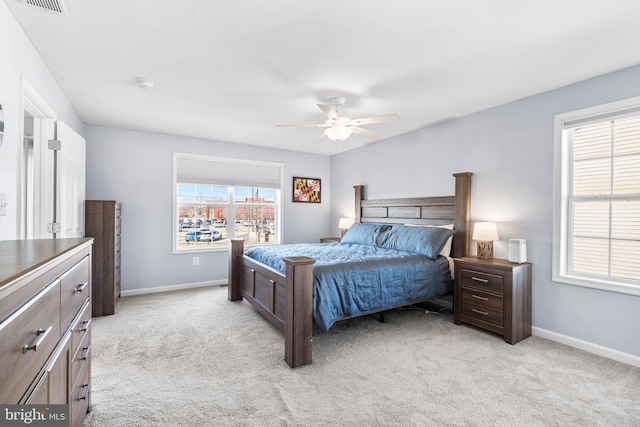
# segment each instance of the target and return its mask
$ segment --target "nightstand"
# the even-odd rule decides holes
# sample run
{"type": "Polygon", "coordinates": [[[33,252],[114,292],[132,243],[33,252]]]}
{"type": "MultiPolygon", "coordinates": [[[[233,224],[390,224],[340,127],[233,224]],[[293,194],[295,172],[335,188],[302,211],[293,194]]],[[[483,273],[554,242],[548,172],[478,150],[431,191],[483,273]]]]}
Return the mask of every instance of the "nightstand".
{"type": "Polygon", "coordinates": [[[340,242],[341,238],[339,237],[327,237],[323,238],[320,238],[320,242],[323,243],[336,242],[340,242]]]}
{"type": "Polygon", "coordinates": [[[516,264],[502,259],[483,259],[475,257],[454,258],[455,267],[454,288],[454,324],[466,323],[502,335],[505,341],[511,344],[515,344],[531,335],[531,287],[532,267],[531,263],[516,264]]]}

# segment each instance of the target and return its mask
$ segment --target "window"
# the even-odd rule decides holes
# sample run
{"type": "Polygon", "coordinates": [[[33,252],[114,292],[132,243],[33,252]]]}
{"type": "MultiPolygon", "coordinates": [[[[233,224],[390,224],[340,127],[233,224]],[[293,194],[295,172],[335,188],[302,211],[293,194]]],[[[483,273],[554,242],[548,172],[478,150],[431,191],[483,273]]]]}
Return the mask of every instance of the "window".
{"type": "Polygon", "coordinates": [[[281,165],[277,163],[258,162],[176,153],[174,157],[174,214],[173,253],[188,251],[227,250],[227,239],[243,239],[249,244],[280,243],[280,207],[281,165]]]}
{"type": "Polygon", "coordinates": [[[635,99],[602,107],[556,116],[556,171],[554,205],[554,280],[562,282],[640,295],[640,99],[635,99]]]}

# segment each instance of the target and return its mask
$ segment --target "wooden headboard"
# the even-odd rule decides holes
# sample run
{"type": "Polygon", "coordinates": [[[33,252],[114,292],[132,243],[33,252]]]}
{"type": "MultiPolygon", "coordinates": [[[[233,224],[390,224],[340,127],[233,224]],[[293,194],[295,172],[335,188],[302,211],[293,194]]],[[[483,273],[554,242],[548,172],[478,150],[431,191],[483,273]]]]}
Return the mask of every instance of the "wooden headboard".
{"type": "Polygon", "coordinates": [[[355,192],[355,222],[370,223],[440,225],[453,223],[457,233],[453,235],[452,257],[461,257],[469,255],[471,242],[470,220],[471,172],[455,173],[455,195],[451,196],[409,198],[367,200],[363,199],[363,185],[354,186],[355,192]]]}

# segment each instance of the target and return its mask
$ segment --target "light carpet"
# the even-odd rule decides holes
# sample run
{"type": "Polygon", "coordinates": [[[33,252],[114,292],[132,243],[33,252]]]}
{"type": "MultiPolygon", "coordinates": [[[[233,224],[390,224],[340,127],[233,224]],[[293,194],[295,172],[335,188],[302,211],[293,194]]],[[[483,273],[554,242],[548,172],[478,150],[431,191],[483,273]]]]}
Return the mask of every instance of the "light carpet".
{"type": "Polygon", "coordinates": [[[339,322],[327,333],[314,329],[313,364],[291,370],[284,361],[284,337],[245,302],[228,302],[226,287],[212,287],[122,298],[115,315],[93,319],[92,382],[91,410],[85,421],[85,426],[106,427],[129,426],[640,426],[640,369],[533,336],[512,347],[498,336],[469,326],[453,325],[452,314],[434,314],[416,310],[387,312],[385,324],[370,316],[339,322]]]}

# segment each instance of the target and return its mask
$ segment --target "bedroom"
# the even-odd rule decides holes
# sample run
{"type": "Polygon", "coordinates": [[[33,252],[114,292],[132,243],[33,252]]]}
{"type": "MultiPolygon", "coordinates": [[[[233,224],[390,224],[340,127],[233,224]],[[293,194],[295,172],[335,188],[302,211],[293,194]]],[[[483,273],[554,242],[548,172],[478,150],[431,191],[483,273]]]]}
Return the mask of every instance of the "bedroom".
{"type": "MultiPolygon", "coordinates": [[[[533,314],[534,334],[625,362],[636,367],[640,365],[640,331],[630,325],[640,324],[640,296],[561,284],[552,281],[554,130],[554,115],[640,96],[640,64],[640,58],[634,58],[626,67],[505,104],[422,128],[413,132],[330,156],[238,144],[113,127],[84,124],[43,61],[13,19],[5,0],[0,6],[2,66],[0,70],[0,97],[5,117],[5,139],[0,149],[0,193],[9,195],[8,215],[0,218],[0,239],[11,239],[16,237],[16,187],[17,129],[14,123],[21,114],[20,76],[25,75],[62,119],[87,139],[87,198],[120,200],[126,209],[122,240],[124,261],[122,270],[124,295],[204,284],[223,284],[226,280],[227,256],[225,252],[200,253],[200,266],[192,266],[192,254],[172,255],[167,213],[172,209],[170,160],[162,162],[154,159],[170,159],[173,152],[194,152],[217,156],[283,162],[286,166],[286,176],[321,177],[323,186],[323,203],[316,205],[285,203],[287,222],[283,237],[287,243],[315,241],[322,237],[338,235],[338,219],[352,212],[352,185],[366,183],[370,197],[413,196],[448,194],[452,191],[451,173],[466,171],[474,172],[472,210],[472,219],[498,221],[501,240],[495,243],[495,257],[506,258],[506,239],[517,237],[527,239],[528,260],[533,263],[533,314]],[[401,151],[412,155],[395,156],[401,151]]],[[[283,191],[286,200],[291,190],[289,180],[285,179],[283,191]]]]}

